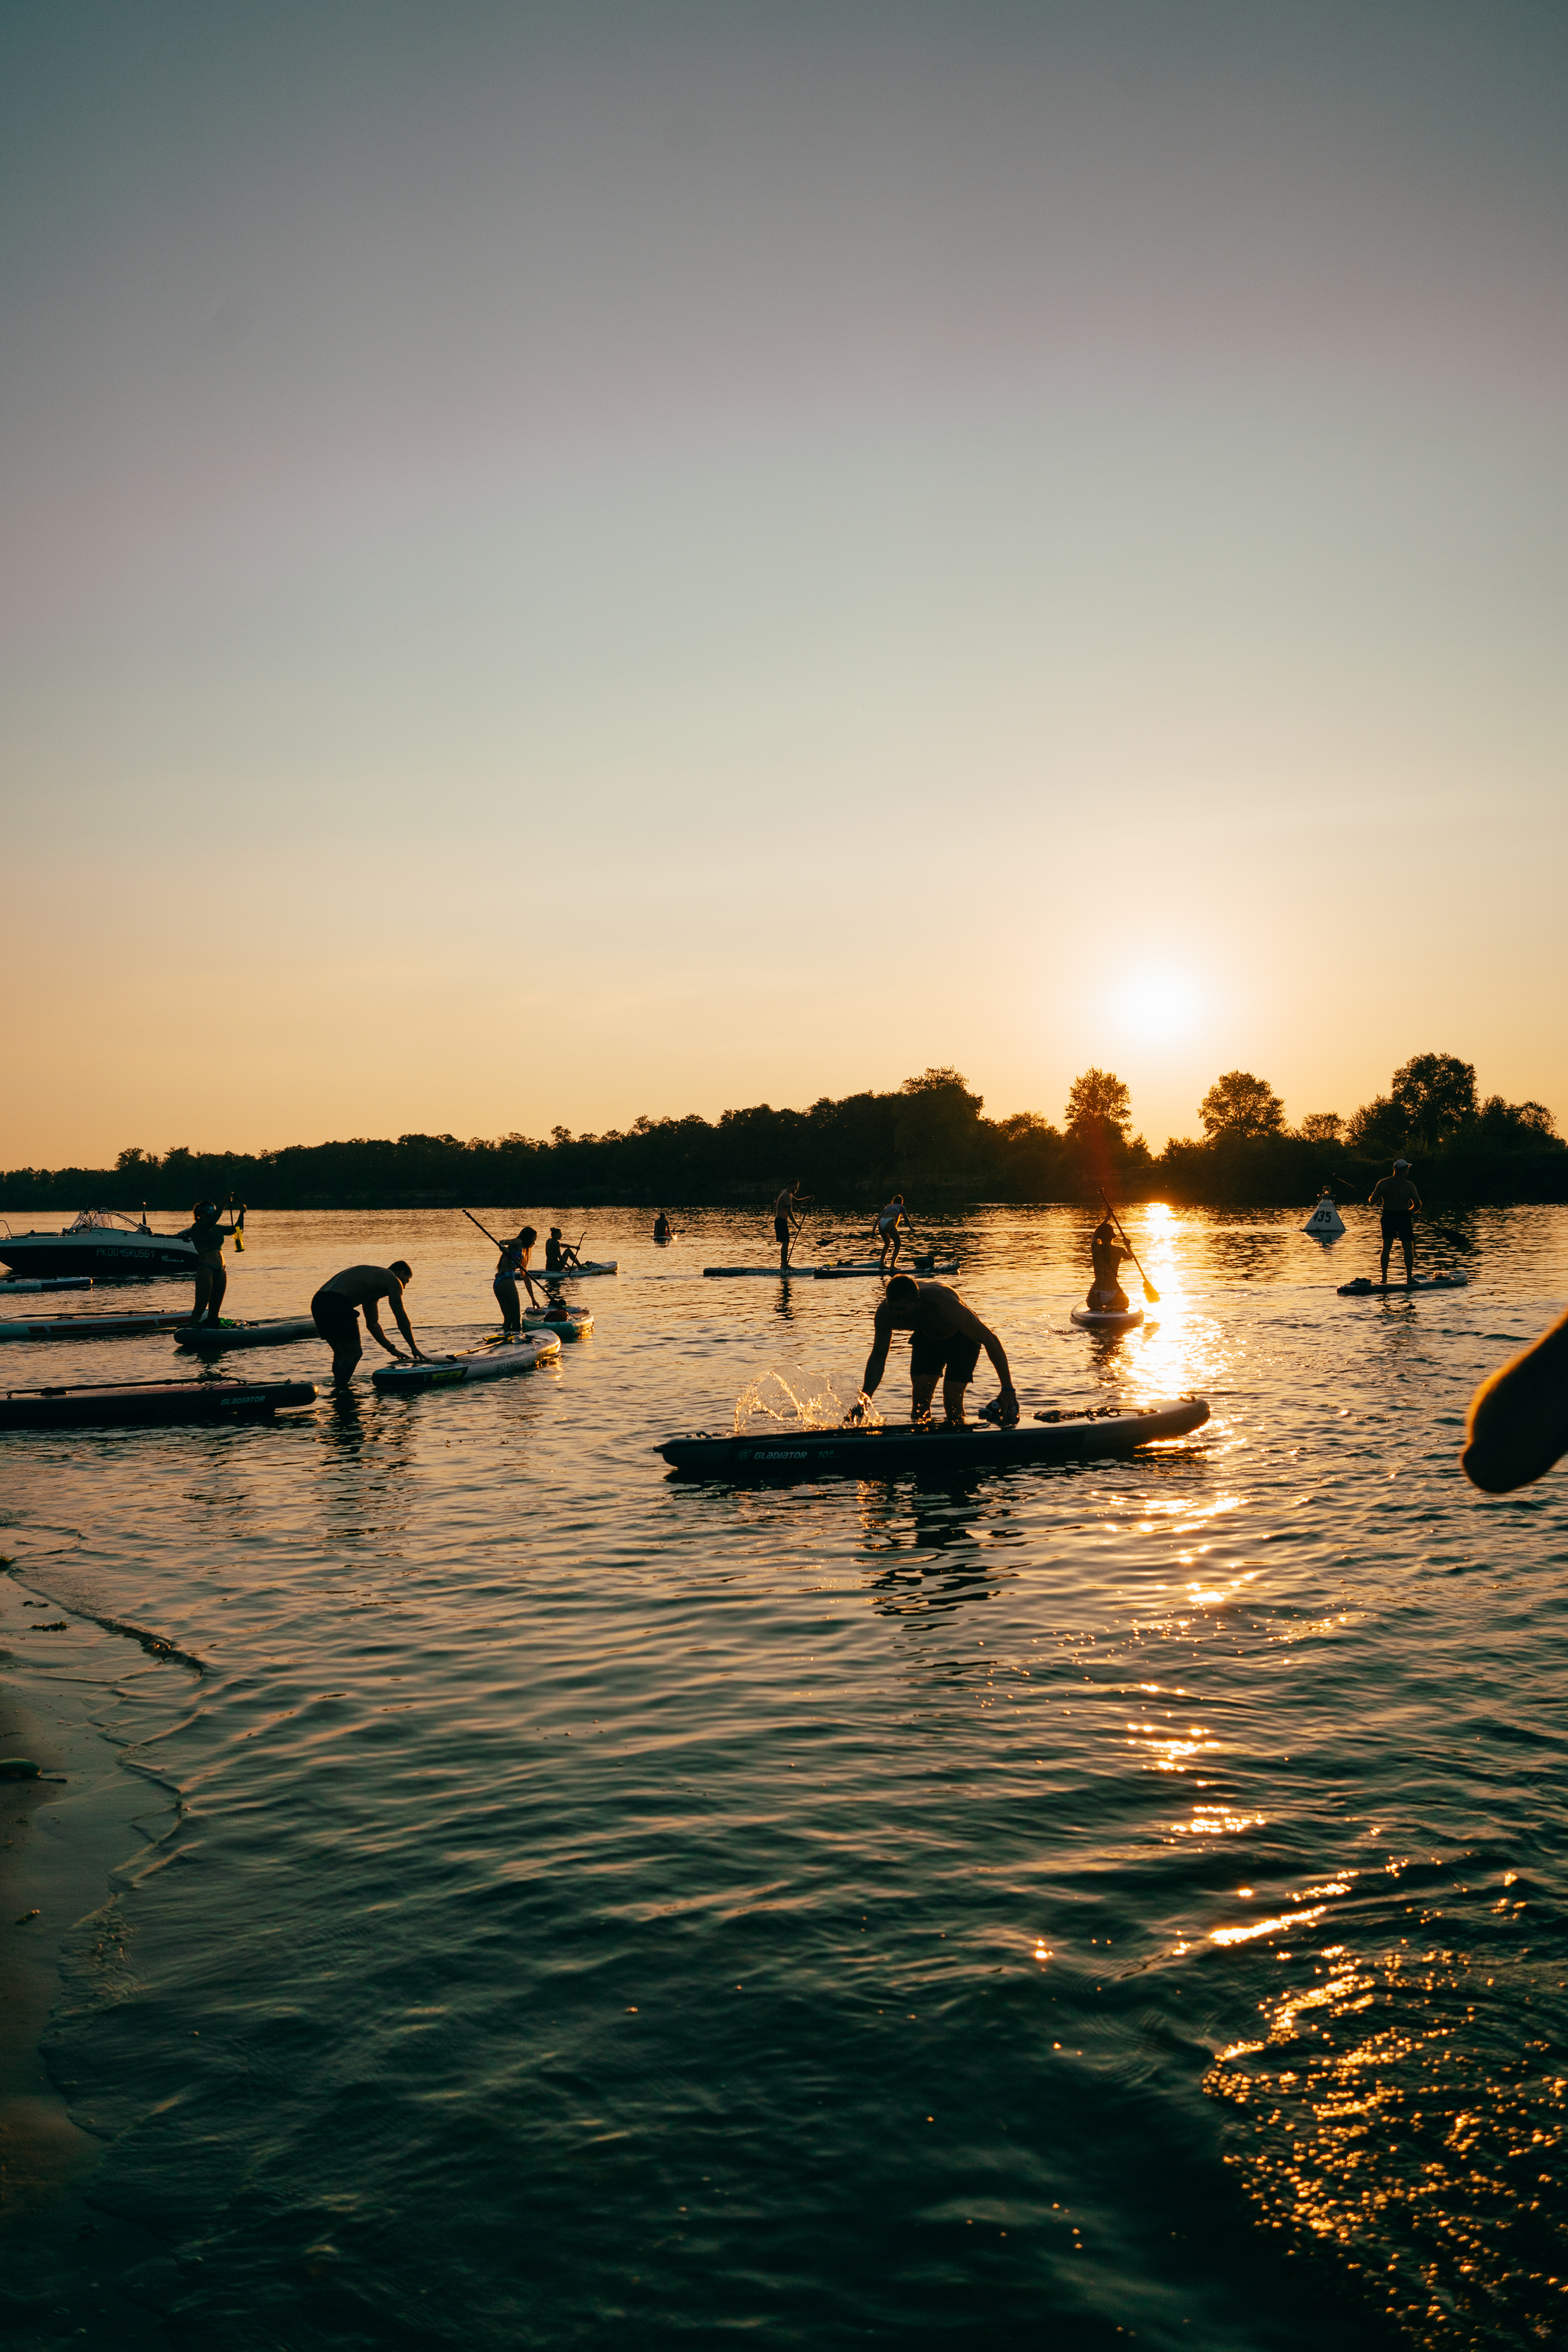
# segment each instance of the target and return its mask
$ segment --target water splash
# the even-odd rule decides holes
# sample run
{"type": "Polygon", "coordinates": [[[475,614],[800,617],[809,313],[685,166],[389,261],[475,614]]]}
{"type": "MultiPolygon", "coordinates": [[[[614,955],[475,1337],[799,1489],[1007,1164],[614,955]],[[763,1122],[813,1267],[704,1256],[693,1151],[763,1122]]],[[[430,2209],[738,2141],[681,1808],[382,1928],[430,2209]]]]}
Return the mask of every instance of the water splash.
{"type": "Polygon", "coordinates": [[[881,1426],[881,1415],[858,1393],[847,1399],[838,1393],[829,1375],[820,1388],[804,1393],[796,1391],[781,1374],[770,1373],[749,1384],[735,1400],[733,1431],[736,1435],[761,1428],[822,1429],[841,1426],[856,1401],[866,1402],[865,1417],[868,1426],[881,1426]]]}

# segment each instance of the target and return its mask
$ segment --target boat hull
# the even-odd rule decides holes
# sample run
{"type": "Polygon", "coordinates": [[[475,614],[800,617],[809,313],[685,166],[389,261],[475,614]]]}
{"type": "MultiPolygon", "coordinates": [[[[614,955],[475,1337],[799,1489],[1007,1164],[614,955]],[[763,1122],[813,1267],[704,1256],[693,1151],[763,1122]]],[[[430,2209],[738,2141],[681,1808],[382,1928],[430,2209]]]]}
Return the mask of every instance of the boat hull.
{"type": "Polygon", "coordinates": [[[183,1275],[192,1279],[198,1261],[194,1246],[173,1236],[142,1237],[128,1232],[117,1238],[110,1228],[75,1234],[64,1233],[0,1236],[0,1259],[18,1275],[28,1278],[85,1276],[94,1277],[141,1278],[151,1276],[183,1275]]]}
{"type": "Polygon", "coordinates": [[[1211,1411],[1205,1399],[1194,1397],[1138,1411],[1063,1413],[1054,1420],[1002,1428],[972,1424],[956,1433],[889,1426],[720,1436],[700,1432],[670,1438],[656,1449],[679,1475],[712,1480],[808,1479],[830,1475],[872,1479],[916,1471],[963,1472],[972,1467],[1042,1466],[1131,1454],[1141,1447],[1189,1434],[1208,1421],[1211,1411]]]}

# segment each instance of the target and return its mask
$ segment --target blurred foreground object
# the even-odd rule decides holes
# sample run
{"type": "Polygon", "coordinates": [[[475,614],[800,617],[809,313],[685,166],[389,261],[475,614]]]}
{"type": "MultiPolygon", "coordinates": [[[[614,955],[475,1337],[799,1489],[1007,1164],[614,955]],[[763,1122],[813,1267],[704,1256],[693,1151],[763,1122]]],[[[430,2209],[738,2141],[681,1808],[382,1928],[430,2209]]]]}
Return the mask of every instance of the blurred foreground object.
{"type": "Polygon", "coordinates": [[[1472,1399],[1468,1418],[1468,1443],[1459,1459],[1471,1483],[1489,1493],[1507,1493],[1542,1477],[1568,1450],[1568,1318],[1566,1314],[1526,1350],[1482,1383],[1472,1399]]]}

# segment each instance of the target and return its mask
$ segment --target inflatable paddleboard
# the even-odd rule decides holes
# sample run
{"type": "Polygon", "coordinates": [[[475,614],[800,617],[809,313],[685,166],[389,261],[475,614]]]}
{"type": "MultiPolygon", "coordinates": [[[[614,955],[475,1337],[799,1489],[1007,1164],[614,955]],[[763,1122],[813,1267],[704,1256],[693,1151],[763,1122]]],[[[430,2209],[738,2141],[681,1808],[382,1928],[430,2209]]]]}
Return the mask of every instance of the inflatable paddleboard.
{"type": "Polygon", "coordinates": [[[1076,1325],[1086,1329],[1108,1332],[1123,1331],[1142,1325],[1144,1319],[1143,1309],[1131,1307],[1124,1311],[1091,1309],[1085,1306],[1071,1309],[1070,1319],[1076,1325]]]}
{"type": "Polygon", "coordinates": [[[906,1255],[896,1265],[884,1268],[876,1261],[843,1262],[816,1270],[814,1278],[829,1280],[857,1278],[898,1274],[923,1279],[943,1275],[952,1275],[960,1272],[960,1261],[955,1258],[939,1261],[931,1257],[910,1257],[906,1255]]]}
{"type": "Polygon", "coordinates": [[[656,1449],[678,1474],[704,1479],[813,1478],[828,1474],[873,1478],[919,1470],[962,1473],[973,1466],[1044,1465],[1130,1454],[1141,1447],[1185,1435],[1205,1423],[1211,1412],[1205,1400],[1194,1397],[1138,1410],[1102,1408],[1078,1412],[1062,1410],[1009,1428],[972,1423],[956,1432],[897,1425],[721,1435],[700,1432],[677,1435],[656,1449]]]}
{"type": "Polygon", "coordinates": [[[35,1293],[79,1290],[92,1286],[92,1276],[85,1275],[32,1278],[10,1277],[0,1280],[0,1297],[15,1292],[35,1293]]]}
{"type": "Polygon", "coordinates": [[[618,1261],[589,1262],[553,1272],[532,1265],[527,1270],[534,1282],[553,1284],[567,1279],[618,1275],[618,1261]]]}
{"type": "Polygon", "coordinates": [[[540,1363],[560,1357],[561,1340],[553,1332],[527,1332],[521,1339],[492,1342],[478,1349],[435,1358],[424,1363],[393,1363],[378,1368],[372,1375],[375,1387],[395,1393],[412,1393],[531,1371],[540,1363]]]}
{"type": "Polygon", "coordinates": [[[201,1352],[279,1344],[318,1337],[313,1318],[307,1316],[260,1320],[253,1323],[221,1323],[216,1326],[184,1324],[174,1334],[177,1347],[201,1352]]]}
{"type": "Polygon", "coordinates": [[[1449,1291],[1468,1286],[1468,1277],[1461,1273],[1432,1277],[1417,1277],[1412,1285],[1405,1282],[1374,1283],[1364,1277],[1338,1287],[1337,1296],[1356,1297],[1405,1295],[1415,1292],[1449,1291]]]}
{"type": "Polygon", "coordinates": [[[317,1396],[315,1383],[304,1381],[247,1382],[238,1381],[197,1379],[189,1381],[49,1387],[0,1391],[0,1430],[153,1423],[268,1417],[279,1410],[310,1404],[317,1396]]]}
{"type": "Polygon", "coordinates": [[[562,1340],[568,1341],[585,1336],[593,1328],[595,1318],[591,1312],[584,1308],[573,1307],[563,1317],[552,1317],[541,1312],[523,1312],[522,1325],[525,1331],[552,1334],[562,1340]]]}
{"type": "Polygon", "coordinates": [[[10,1339],[90,1339],[169,1332],[187,1318],[183,1314],[150,1312],[119,1315],[79,1314],[34,1319],[0,1322],[0,1341],[10,1339]]]}

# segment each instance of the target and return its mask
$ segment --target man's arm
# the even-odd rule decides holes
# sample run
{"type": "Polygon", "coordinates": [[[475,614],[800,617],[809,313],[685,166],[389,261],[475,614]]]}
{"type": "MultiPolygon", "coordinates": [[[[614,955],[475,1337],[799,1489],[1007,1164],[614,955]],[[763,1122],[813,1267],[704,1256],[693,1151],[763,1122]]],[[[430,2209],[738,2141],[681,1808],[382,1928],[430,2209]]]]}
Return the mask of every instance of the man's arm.
{"type": "Polygon", "coordinates": [[[1368,1197],[1369,1205],[1381,1205],[1381,1196],[1384,1186],[1388,1180],[1384,1178],[1377,1181],[1368,1197]]]}
{"type": "Polygon", "coordinates": [[[1010,1400],[1016,1404],[1016,1397],[1005,1352],[997,1335],[982,1325],[983,1345],[997,1374],[1004,1402],[1010,1400]]]}
{"type": "MultiPolygon", "coordinates": [[[[880,1312],[874,1322],[874,1338],[872,1349],[867,1360],[861,1385],[862,1399],[869,1399],[876,1391],[884,1374],[891,1327],[884,1323],[880,1312]]],[[[863,1402],[858,1402],[851,1410],[850,1419],[860,1419],[863,1413],[863,1402]]]]}
{"type": "Polygon", "coordinates": [[[1468,1420],[1468,1442],[1459,1461],[1469,1481],[1488,1493],[1509,1493],[1541,1477],[1568,1449],[1568,1316],[1564,1316],[1529,1349],[1486,1381],[1472,1397],[1468,1420]]]}
{"type": "Polygon", "coordinates": [[[389,1297],[389,1303],[397,1324],[406,1342],[414,1360],[424,1360],[423,1354],[415,1339],[403,1301],[403,1293],[401,1284],[389,1297]]]}

